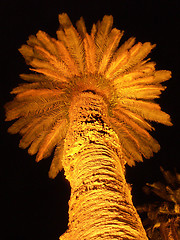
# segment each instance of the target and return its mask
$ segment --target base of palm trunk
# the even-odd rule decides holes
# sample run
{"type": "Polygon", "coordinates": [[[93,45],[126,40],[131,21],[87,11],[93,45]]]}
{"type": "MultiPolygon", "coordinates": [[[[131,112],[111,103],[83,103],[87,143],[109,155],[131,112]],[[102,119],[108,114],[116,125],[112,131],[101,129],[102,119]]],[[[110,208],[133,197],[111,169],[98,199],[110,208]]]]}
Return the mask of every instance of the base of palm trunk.
{"type": "Polygon", "coordinates": [[[69,219],[68,230],[60,238],[60,240],[100,240],[104,239],[108,240],[113,239],[147,239],[146,234],[136,210],[133,205],[130,190],[124,176],[124,161],[120,149],[120,145],[117,137],[113,130],[108,126],[107,109],[106,105],[101,97],[91,93],[86,93],[81,95],[71,108],[70,117],[70,126],[65,143],[63,165],[66,177],[69,181],[71,186],[71,195],[69,203],[69,219]]]}

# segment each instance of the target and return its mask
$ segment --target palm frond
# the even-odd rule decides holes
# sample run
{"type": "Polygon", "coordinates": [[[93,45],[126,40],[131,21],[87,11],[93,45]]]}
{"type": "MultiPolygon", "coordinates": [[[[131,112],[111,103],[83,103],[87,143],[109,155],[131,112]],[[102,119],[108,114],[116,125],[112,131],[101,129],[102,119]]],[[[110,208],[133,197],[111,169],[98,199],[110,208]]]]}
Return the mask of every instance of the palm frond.
{"type": "Polygon", "coordinates": [[[85,36],[87,32],[84,19],[83,18],[82,16],[80,19],[80,20],[77,21],[76,24],[77,29],[82,38],[82,39],[86,37],[85,36]]]}
{"type": "Polygon", "coordinates": [[[171,124],[169,115],[162,111],[161,110],[160,106],[157,104],[152,102],[148,102],[140,100],[136,100],[127,98],[122,98],[124,99],[119,99],[119,104],[129,110],[133,112],[138,114],[144,118],[148,120],[158,122],[167,125],[171,126],[173,124],[171,124]]]}
{"type": "Polygon", "coordinates": [[[122,39],[123,33],[124,32],[118,31],[120,30],[114,28],[110,33],[107,38],[106,42],[106,46],[104,47],[103,54],[102,58],[99,64],[99,73],[104,73],[107,68],[107,66],[111,59],[113,55],[119,44],[121,37],[122,39]]]}
{"type": "Polygon", "coordinates": [[[23,127],[25,124],[26,126],[27,120],[25,117],[20,117],[17,121],[8,128],[8,132],[12,134],[16,134],[20,132],[20,131],[23,127]]]}
{"type": "Polygon", "coordinates": [[[79,75],[78,67],[77,66],[74,59],[71,57],[70,53],[66,47],[63,43],[64,42],[59,41],[55,41],[55,43],[58,53],[59,58],[66,64],[69,70],[72,74],[73,75],[79,75]]]}
{"type": "Polygon", "coordinates": [[[63,166],[62,165],[63,152],[64,146],[64,142],[63,140],[59,142],[58,141],[58,145],[56,147],[54,155],[50,168],[49,173],[49,177],[51,178],[55,178],[57,176],[58,172],[62,170],[63,166]]]}
{"type": "Polygon", "coordinates": [[[125,43],[121,45],[117,51],[115,52],[112,60],[109,67],[106,72],[105,75],[108,79],[108,77],[112,77],[114,73],[115,72],[122,66],[127,63],[127,62],[129,58],[129,54],[128,49],[132,47],[132,46],[135,42],[135,38],[130,38],[130,39],[125,42],[125,43]]]}
{"type": "Polygon", "coordinates": [[[111,31],[113,23],[113,17],[111,16],[104,16],[104,17],[101,22],[98,22],[96,26],[97,26],[97,31],[95,37],[95,43],[97,48],[96,49],[96,60],[98,67],[100,62],[101,61],[106,47],[107,41],[109,34],[111,31]]]}
{"type": "Polygon", "coordinates": [[[37,162],[50,155],[51,155],[52,150],[53,150],[55,145],[62,139],[65,137],[67,128],[67,121],[66,119],[62,119],[62,120],[56,122],[55,125],[50,131],[45,138],[40,147],[37,155],[36,160],[37,162]]]}
{"type": "Polygon", "coordinates": [[[19,147],[24,149],[28,147],[34,139],[38,136],[41,131],[42,133],[43,127],[43,125],[41,125],[41,118],[35,118],[33,119],[28,119],[30,120],[26,122],[28,123],[20,130],[20,134],[23,136],[20,141],[19,146],[19,147]]]}
{"type": "Polygon", "coordinates": [[[62,28],[63,29],[61,33],[60,38],[59,40],[63,41],[63,42],[68,49],[71,55],[75,60],[75,61],[77,64],[80,72],[84,73],[84,62],[85,64],[84,55],[84,48],[82,42],[82,40],[79,34],[73,26],[67,14],[64,13],[64,14],[59,15],[59,21],[62,28]],[[62,38],[61,36],[62,34],[62,38]]]}
{"type": "Polygon", "coordinates": [[[87,34],[86,33],[86,38],[84,38],[84,46],[85,52],[86,64],[86,68],[88,72],[93,73],[97,70],[96,67],[96,47],[94,42],[91,36],[87,34]]]}
{"type": "Polygon", "coordinates": [[[47,131],[45,131],[41,132],[38,136],[38,133],[36,137],[30,145],[30,147],[28,149],[28,153],[31,155],[33,155],[37,153],[40,147],[43,140],[47,134],[47,131]]]}
{"type": "Polygon", "coordinates": [[[59,72],[63,75],[67,77],[70,77],[71,75],[69,72],[69,70],[66,64],[58,58],[57,57],[52,55],[47,51],[41,47],[36,47],[36,49],[41,55],[44,61],[36,59],[33,59],[30,63],[30,65],[36,68],[45,68],[53,70],[59,72]]]}
{"type": "MultiPolygon", "coordinates": [[[[38,74],[34,74],[35,73],[31,74],[20,74],[20,77],[24,80],[29,82],[34,82],[31,84],[37,85],[37,83],[33,83],[35,82],[39,82],[47,80],[44,75],[38,74]]],[[[29,83],[25,85],[28,86],[29,84],[31,87],[32,88],[33,88],[32,85],[30,85],[29,83]]]]}
{"type": "MultiPolygon", "coordinates": [[[[37,35],[36,33],[37,39],[38,41],[39,39],[40,44],[38,45],[43,47],[43,49],[45,49],[51,54],[55,56],[58,56],[57,51],[57,50],[53,41],[53,38],[52,38],[46,33],[42,31],[38,31],[37,35]]],[[[36,43],[35,47],[37,45],[36,43]]]]}

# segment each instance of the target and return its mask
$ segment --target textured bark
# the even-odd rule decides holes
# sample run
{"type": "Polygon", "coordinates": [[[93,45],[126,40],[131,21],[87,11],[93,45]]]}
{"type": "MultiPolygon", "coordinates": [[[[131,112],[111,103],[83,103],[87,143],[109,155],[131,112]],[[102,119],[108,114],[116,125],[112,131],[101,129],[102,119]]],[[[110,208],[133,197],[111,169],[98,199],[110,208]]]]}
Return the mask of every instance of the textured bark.
{"type": "Polygon", "coordinates": [[[86,92],[75,98],[70,108],[69,116],[70,120],[70,125],[65,142],[63,165],[66,177],[69,181],[71,186],[71,195],[69,203],[69,224],[68,229],[60,238],[60,240],[72,240],[125,239],[147,239],[146,234],[136,210],[133,205],[130,188],[126,182],[125,177],[124,161],[121,152],[121,148],[116,134],[110,127],[108,123],[107,111],[107,107],[102,97],[90,92],[86,92]]]}

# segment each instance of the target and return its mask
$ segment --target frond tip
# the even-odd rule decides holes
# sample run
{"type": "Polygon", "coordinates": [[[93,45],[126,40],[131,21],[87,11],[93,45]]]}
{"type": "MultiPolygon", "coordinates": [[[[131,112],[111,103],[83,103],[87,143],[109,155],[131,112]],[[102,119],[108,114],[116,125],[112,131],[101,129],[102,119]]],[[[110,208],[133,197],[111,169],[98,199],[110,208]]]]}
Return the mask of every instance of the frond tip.
{"type": "Polygon", "coordinates": [[[124,32],[113,27],[113,16],[104,16],[103,20],[93,25],[90,35],[88,34],[86,28],[83,18],[78,21],[75,28],[66,13],[59,15],[60,27],[57,32],[57,39],[52,38],[44,32],[40,31],[34,36],[30,36],[26,44],[19,49],[33,73],[20,75],[22,79],[28,82],[21,85],[13,89],[11,93],[16,95],[13,101],[6,105],[6,121],[17,120],[9,129],[9,132],[14,134],[19,132],[22,136],[20,143],[20,147],[25,148],[29,147],[29,154],[37,154],[36,160],[39,161],[52,153],[54,148],[56,148],[49,174],[53,179],[62,168],[61,160],[63,155],[63,146],[69,124],[69,108],[75,95],[79,95],[82,92],[90,90],[101,96],[107,104],[108,108],[109,118],[111,126],[117,134],[121,143],[124,157],[129,165],[134,165],[136,161],[142,161],[142,156],[147,158],[151,157],[153,153],[159,151],[159,144],[150,135],[148,131],[154,130],[149,121],[153,121],[167,125],[172,125],[168,114],[164,113],[154,99],[159,98],[161,93],[166,87],[161,85],[161,83],[171,78],[171,72],[166,70],[156,71],[154,62],[150,62],[150,59],[145,59],[155,46],[149,42],[135,44],[135,38],[132,37],[119,47],[119,43],[124,33],[124,32]]]}

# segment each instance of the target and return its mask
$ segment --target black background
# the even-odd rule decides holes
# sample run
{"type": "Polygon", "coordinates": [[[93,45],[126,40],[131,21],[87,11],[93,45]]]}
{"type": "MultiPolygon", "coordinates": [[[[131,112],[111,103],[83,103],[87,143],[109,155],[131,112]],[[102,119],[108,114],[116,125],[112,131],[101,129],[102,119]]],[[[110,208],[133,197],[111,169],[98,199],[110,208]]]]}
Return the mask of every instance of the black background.
{"type": "Polygon", "coordinates": [[[142,190],[142,186],[147,182],[151,183],[158,180],[164,181],[159,168],[161,166],[172,171],[175,167],[180,173],[179,152],[179,107],[179,49],[180,39],[179,35],[180,11],[179,0],[158,0],[152,1],[144,0],[92,1],[94,0],[78,1],[61,0],[57,1],[53,0],[45,1],[39,0],[24,1],[0,0],[0,33],[1,48],[0,67],[1,77],[0,82],[1,122],[2,122],[0,131],[1,137],[1,162],[0,173],[1,189],[0,193],[1,203],[1,227],[3,227],[0,236],[1,240],[33,240],[56,240],[67,229],[68,215],[68,201],[70,194],[70,188],[67,180],[65,180],[63,172],[58,175],[55,180],[48,179],[48,170],[51,162],[51,158],[44,160],[37,164],[34,157],[28,155],[27,151],[18,148],[19,136],[7,134],[7,129],[10,123],[4,123],[4,114],[3,105],[12,98],[9,93],[11,89],[21,82],[18,75],[26,72],[28,68],[23,58],[17,50],[21,45],[25,43],[29,35],[36,34],[38,30],[42,30],[54,37],[58,26],[58,14],[66,11],[74,24],[83,15],[89,31],[93,23],[100,19],[106,14],[114,16],[114,26],[125,31],[122,42],[134,35],[141,42],[149,41],[158,45],[149,56],[157,63],[157,69],[163,69],[172,70],[173,76],[166,84],[168,87],[159,100],[162,109],[171,115],[174,126],[170,127],[163,126],[159,124],[154,124],[156,131],[152,134],[159,142],[161,146],[161,150],[150,159],[138,164],[132,168],[127,167],[127,179],[133,186],[133,199],[135,205],[150,201],[157,200],[155,196],[146,197],[142,190]]]}

